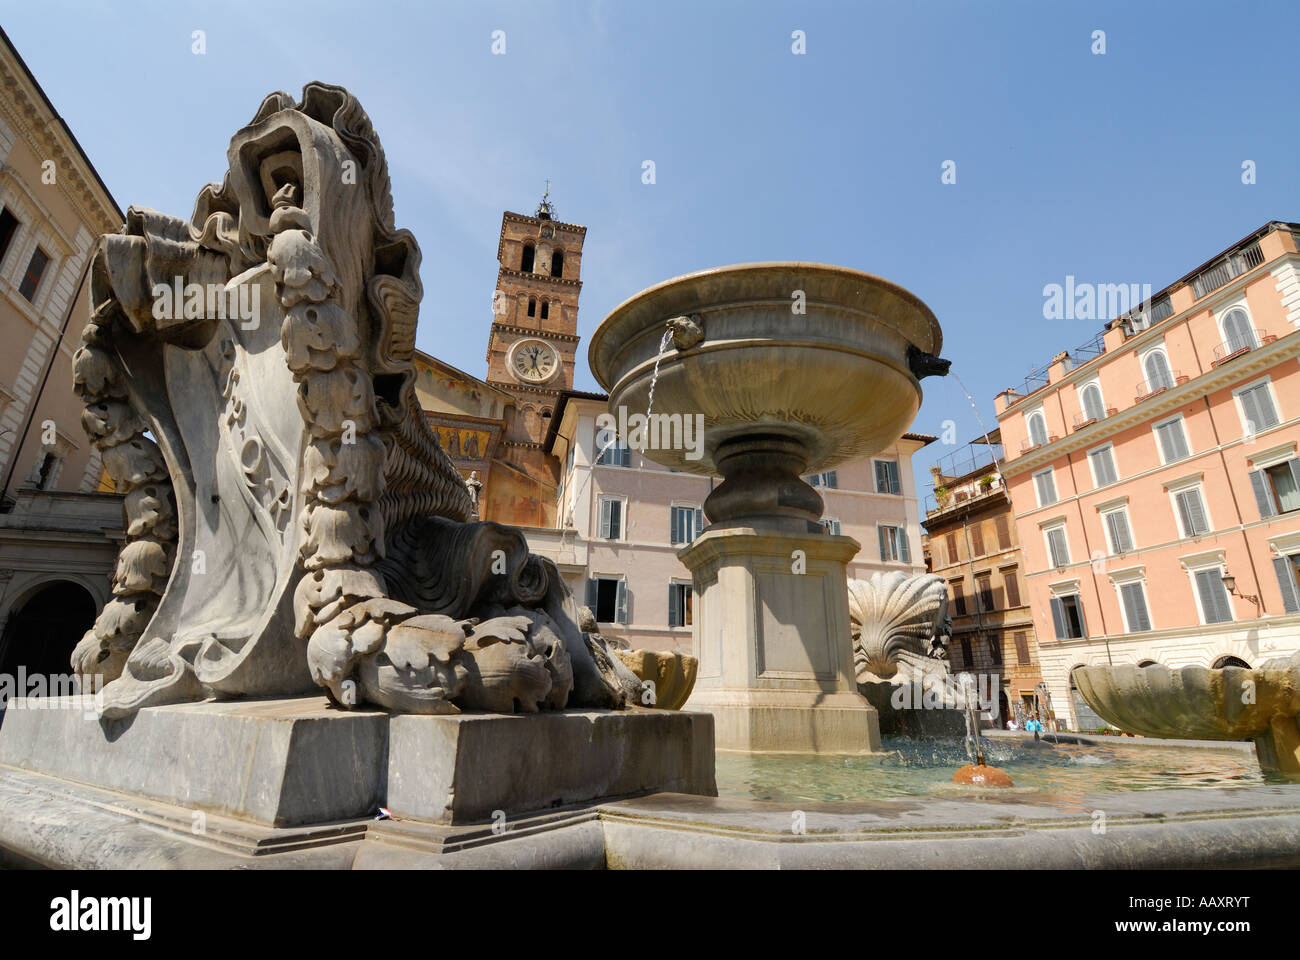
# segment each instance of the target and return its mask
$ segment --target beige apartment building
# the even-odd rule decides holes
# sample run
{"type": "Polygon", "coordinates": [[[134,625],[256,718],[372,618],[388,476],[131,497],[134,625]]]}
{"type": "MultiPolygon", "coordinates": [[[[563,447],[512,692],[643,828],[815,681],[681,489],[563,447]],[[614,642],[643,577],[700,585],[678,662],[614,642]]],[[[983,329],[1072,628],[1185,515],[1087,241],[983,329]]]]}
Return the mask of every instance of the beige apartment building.
{"type": "Polygon", "coordinates": [[[0,673],[67,673],[69,654],[109,595],[111,571],[122,530],[121,498],[97,492],[102,469],[99,457],[80,426],[81,407],[72,387],[71,360],[90,310],[85,273],[92,245],[99,234],[119,230],[124,216],[76,140],[6,36],[0,31],[0,206],[0,330],[5,348],[0,353],[0,625],[0,673]]]}
{"type": "Polygon", "coordinates": [[[1056,356],[1036,380],[998,395],[996,408],[1006,455],[1001,468],[1013,506],[1024,559],[1026,595],[1033,610],[1043,673],[1060,716],[1078,729],[1100,725],[1077,696],[1070,676],[1078,666],[1100,664],[1250,666],[1300,650],[1300,266],[1296,223],[1270,222],[1214,256],[1106,327],[1092,342],[1056,356]]]}
{"type": "MultiPolygon", "coordinates": [[[[703,505],[717,480],[668,470],[619,442],[599,436],[597,418],[608,412],[605,394],[568,391],[560,399],[545,449],[560,463],[559,506],[554,530],[526,530],[532,548],[555,559],[575,595],[591,607],[604,634],[624,639],[634,648],[691,652],[693,599],[691,575],[676,556],[704,527],[703,505]]],[[[873,573],[898,569],[910,575],[925,573],[912,464],[913,454],[937,438],[909,432],[890,448],[874,456],[809,478],[825,501],[823,525],[831,532],[852,537],[863,546],[846,571],[850,578],[869,578],[873,573]]]]}

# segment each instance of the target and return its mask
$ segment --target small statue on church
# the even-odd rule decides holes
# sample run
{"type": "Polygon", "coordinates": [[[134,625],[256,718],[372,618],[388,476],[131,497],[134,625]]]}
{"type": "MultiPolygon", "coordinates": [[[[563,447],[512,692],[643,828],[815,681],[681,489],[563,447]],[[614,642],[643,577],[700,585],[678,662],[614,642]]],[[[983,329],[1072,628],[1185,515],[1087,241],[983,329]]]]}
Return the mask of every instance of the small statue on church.
{"type": "Polygon", "coordinates": [[[480,495],[483,484],[480,479],[477,471],[472,471],[469,476],[465,481],[472,503],[474,519],[481,519],[479,508],[480,495]]]}

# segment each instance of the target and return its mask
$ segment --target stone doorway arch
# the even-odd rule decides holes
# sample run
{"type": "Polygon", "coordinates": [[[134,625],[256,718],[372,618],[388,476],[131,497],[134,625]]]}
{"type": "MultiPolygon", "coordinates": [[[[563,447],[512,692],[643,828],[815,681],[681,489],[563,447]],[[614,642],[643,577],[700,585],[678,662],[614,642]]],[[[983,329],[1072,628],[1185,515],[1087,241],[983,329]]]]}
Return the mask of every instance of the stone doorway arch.
{"type": "Polygon", "coordinates": [[[97,601],[83,585],[70,580],[55,579],[38,584],[12,606],[0,637],[0,672],[16,678],[21,666],[27,675],[66,675],[71,673],[70,659],[73,649],[93,623],[98,609],[97,601]]]}

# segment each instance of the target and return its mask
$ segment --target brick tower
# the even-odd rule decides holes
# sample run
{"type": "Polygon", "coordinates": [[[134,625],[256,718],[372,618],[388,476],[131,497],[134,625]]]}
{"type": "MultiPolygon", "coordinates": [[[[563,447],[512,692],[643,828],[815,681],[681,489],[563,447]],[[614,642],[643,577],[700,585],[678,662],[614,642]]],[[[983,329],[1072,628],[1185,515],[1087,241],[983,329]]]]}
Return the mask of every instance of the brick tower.
{"type": "Polygon", "coordinates": [[[587,228],[554,220],[548,191],[532,217],[507,211],[503,216],[498,251],[499,269],[487,355],[487,382],[517,397],[513,419],[508,422],[502,444],[502,458],[542,484],[553,488],[558,480],[558,465],[545,453],[542,446],[561,391],[572,387],[575,354],[578,343],[577,324],[582,248],[587,228]]]}

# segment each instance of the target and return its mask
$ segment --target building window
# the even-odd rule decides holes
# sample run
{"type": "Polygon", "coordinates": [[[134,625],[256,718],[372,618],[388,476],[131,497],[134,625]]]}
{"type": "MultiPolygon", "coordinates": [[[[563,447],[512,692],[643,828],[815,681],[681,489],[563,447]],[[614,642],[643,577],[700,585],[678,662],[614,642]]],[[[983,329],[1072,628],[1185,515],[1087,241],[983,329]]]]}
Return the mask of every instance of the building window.
{"type": "Polygon", "coordinates": [[[977,588],[980,607],[983,612],[992,612],[995,608],[991,579],[989,576],[982,576],[977,578],[977,588]]]}
{"type": "Polygon", "coordinates": [[[1061,525],[1044,530],[1050,560],[1052,567],[1058,568],[1067,566],[1070,562],[1070,557],[1065,528],[1061,525]]]}
{"type": "Polygon", "coordinates": [[[813,475],[807,478],[807,482],[814,487],[823,487],[829,489],[837,489],[837,471],[829,471],[827,472],[813,475]]]}
{"type": "Polygon", "coordinates": [[[966,602],[964,595],[964,581],[953,581],[951,585],[953,593],[953,608],[957,616],[963,616],[967,614],[966,602]]]}
{"type": "Polygon", "coordinates": [[[564,254],[560,251],[556,251],[552,254],[550,275],[554,278],[562,278],[563,274],[564,254]]]}
{"type": "Polygon", "coordinates": [[[1118,482],[1118,477],[1113,454],[1113,445],[1108,444],[1102,447],[1089,451],[1087,455],[1095,486],[1102,487],[1118,482]]]}
{"type": "Polygon", "coordinates": [[[1297,572],[1300,567],[1300,554],[1274,558],[1273,562],[1283,600],[1285,613],[1300,613],[1300,577],[1297,572]]]}
{"type": "Polygon", "coordinates": [[[1240,411],[1244,433],[1249,436],[1280,424],[1280,418],[1269,388],[1269,382],[1264,380],[1238,390],[1234,392],[1240,404],[1240,411]]]}
{"type": "Polygon", "coordinates": [[[1130,552],[1133,548],[1133,541],[1126,508],[1121,507],[1101,514],[1106,533],[1111,555],[1115,555],[1130,552]]]}
{"type": "Polygon", "coordinates": [[[1181,415],[1156,424],[1154,426],[1163,463],[1167,464],[1184,459],[1190,455],[1181,415]]]}
{"type": "Polygon", "coordinates": [[[1099,420],[1104,419],[1105,415],[1104,403],[1099,386],[1093,382],[1084,387],[1081,396],[1084,418],[1088,420],[1099,420]]]}
{"type": "Polygon", "coordinates": [[[1011,542],[1008,519],[1004,516],[998,516],[995,521],[999,549],[1004,551],[1011,548],[1011,542]]]}
{"type": "Polygon", "coordinates": [[[536,313],[537,303],[535,298],[530,297],[528,301],[527,312],[527,317],[535,317],[536,313]]]}
{"type": "Polygon", "coordinates": [[[674,582],[669,584],[669,627],[682,627],[692,625],[692,613],[693,595],[691,583],[674,582]]]}
{"type": "Polygon", "coordinates": [[[1048,435],[1044,415],[1040,412],[1036,411],[1027,415],[1027,427],[1031,445],[1040,446],[1048,443],[1048,435]]]}
{"type": "Polygon", "coordinates": [[[19,286],[19,292],[30,302],[34,302],[36,292],[45,271],[50,261],[50,257],[38,246],[32,254],[28,267],[19,286]]]}
{"type": "Polygon", "coordinates": [[[671,509],[670,519],[671,531],[671,542],[674,545],[691,543],[702,529],[702,509],[698,507],[673,505],[671,509]]]}
{"type": "Polygon", "coordinates": [[[822,518],[819,522],[825,531],[829,534],[837,536],[841,535],[841,521],[837,518],[822,518]]]}
{"type": "Polygon", "coordinates": [[[1210,524],[1199,484],[1171,492],[1182,537],[1187,538],[1201,535],[1209,532],[1210,524]]]}
{"type": "Polygon", "coordinates": [[[880,557],[882,561],[893,561],[910,562],[910,550],[906,530],[903,526],[880,524],[878,528],[878,534],[880,550],[880,557]]]}
{"type": "Polygon", "coordinates": [[[972,557],[977,557],[985,555],[982,527],[981,523],[975,523],[968,528],[970,533],[972,549],[972,557]]]}
{"type": "Polygon", "coordinates": [[[616,497],[600,496],[599,501],[599,539],[618,540],[622,538],[624,523],[624,502],[622,498],[616,497]]]}
{"type": "Polygon", "coordinates": [[[1056,637],[1058,640],[1082,638],[1086,636],[1086,628],[1081,601],[1077,593],[1073,593],[1051,597],[1050,602],[1056,637]]]}
{"type": "Polygon", "coordinates": [[[38,490],[50,490],[57,472],[55,468],[58,462],[58,457],[53,451],[44,451],[35,471],[35,484],[38,490]]]}
{"type": "Polygon", "coordinates": [[[596,436],[596,465],[630,467],[630,447],[618,437],[614,430],[607,429],[597,429],[596,436]]]}
{"type": "Polygon", "coordinates": [[[1163,350],[1155,350],[1146,356],[1143,362],[1143,368],[1145,373],[1148,393],[1154,393],[1161,390],[1170,389],[1174,386],[1174,381],[1167,358],[1163,350]]]}
{"type": "Polygon", "coordinates": [[[549,319],[549,301],[543,301],[540,310],[540,319],[549,319]]]}
{"type": "Polygon", "coordinates": [[[1026,666],[1031,665],[1031,658],[1028,643],[1027,633],[1024,631],[1017,631],[1013,636],[1019,665],[1026,666]]]}
{"type": "Polygon", "coordinates": [[[899,467],[897,461],[889,460],[875,460],[876,492],[886,494],[901,495],[901,486],[899,474],[899,467]]]}
{"type": "Polygon", "coordinates": [[[960,647],[962,652],[963,662],[961,666],[967,668],[972,668],[974,665],[971,645],[969,638],[963,637],[960,641],[960,647]]]}
{"type": "Polygon", "coordinates": [[[989,654],[994,665],[999,667],[1002,663],[1002,654],[998,638],[994,635],[986,638],[989,654]]]}
{"type": "Polygon", "coordinates": [[[1285,513],[1300,509],[1300,460],[1292,459],[1270,466],[1251,471],[1249,475],[1261,518],[1265,519],[1280,513],[1285,513]]]}
{"type": "Polygon", "coordinates": [[[1057,501],[1056,492],[1056,477],[1053,476],[1052,467],[1048,467],[1047,470],[1041,470],[1034,475],[1034,491],[1039,499],[1039,506],[1048,506],[1057,501]]]}
{"type": "Polygon", "coordinates": [[[948,533],[946,536],[946,542],[948,558],[948,563],[952,565],[959,562],[959,557],[956,537],[955,533],[948,533]]]}
{"type": "Polygon", "coordinates": [[[1131,581],[1117,585],[1127,633],[1145,632],[1151,629],[1148,608],[1144,588],[1141,581],[1131,581]]]}
{"type": "Polygon", "coordinates": [[[1229,597],[1222,581],[1222,567],[1215,566],[1210,568],[1196,570],[1193,574],[1196,586],[1203,622],[1207,624],[1231,622],[1233,618],[1229,597]]]}
{"type": "Polygon", "coordinates": [[[1018,586],[1018,579],[1015,570],[1007,570],[1003,574],[1006,603],[1008,608],[1013,608],[1021,605],[1021,601],[1018,586]]]}
{"type": "Polygon", "coordinates": [[[1222,316],[1222,329],[1225,346],[1229,354],[1244,350],[1254,349],[1258,344],[1249,317],[1244,309],[1240,307],[1233,307],[1222,316]]]}
{"type": "Polygon", "coordinates": [[[596,577],[588,580],[587,605],[592,611],[598,623],[616,623],[626,625],[628,621],[628,594],[626,578],[596,577]]]}
{"type": "Polygon", "coordinates": [[[1046,506],[1057,502],[1057,495],[1052,468],[1048,468],[1033,475],[1039,507],[1046,506]]]}
{"type": "Polygon", "coordinates": [[[2,263],[20,224],[10,210],[6,208],[0,212],[0,263],[2,263]]]}
{"type": "Polygon", "coordinates": [[[530,243],[523,245],[520,272],[529,273],[534,271],[535,255],[535,247],[530,243]]]}

